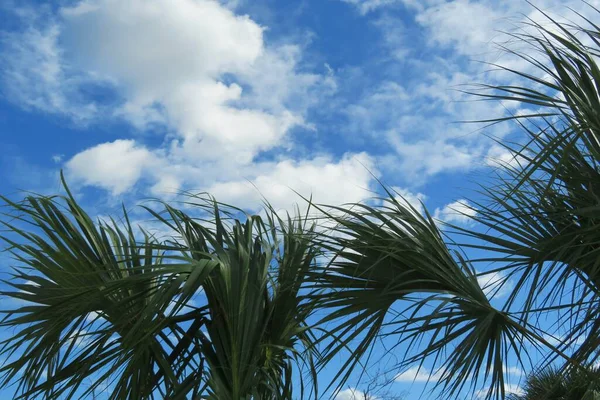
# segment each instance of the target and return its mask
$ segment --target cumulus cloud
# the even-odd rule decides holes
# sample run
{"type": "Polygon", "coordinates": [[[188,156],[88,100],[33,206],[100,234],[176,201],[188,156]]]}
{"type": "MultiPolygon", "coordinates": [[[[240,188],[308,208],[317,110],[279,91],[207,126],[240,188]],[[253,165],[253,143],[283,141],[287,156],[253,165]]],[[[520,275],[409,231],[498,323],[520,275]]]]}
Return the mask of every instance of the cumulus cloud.
{"type": "Polygon", "coordinates": [[[378,398],[374,396],[365,394],[365,393],[357,389],[353,388],[349,388],[338,392],[335,396],[335,400],[377,400],[378,398]]]}
{"type": "MultiPolygon", "coordinates": [[[[433,175],[469,170],[488,165],[518,166],[520,159],[502,151],[477,131],[483,124],[455,124],[459,121],[474,121],[503,116],[507,113],[506,102],[475,102],[473,97],[464,92],[465,85],[481,82],[519,85],[520,78],[509,73],[490,69],[488,64],[472,62],[474,60],[495,63],[520,71],[539,74],[535,68],[520,58],[502,51],[497,44],[505,44],[510,39],[510,48],[518,51],[520,45],[508,33],[527,30],[523,22],[535,21],[549,27],[548,19],[527,2],[501,2],[493,0],[373,0],[367,1],[343,0],[371,20],[381,33],[381,42],[385,44],[382,59],[400,55],[401,73],[395,98],[379,96],[388,93],[394,82],[387,76],[385,85],[373,85],[356,101],[347,107],[346,115],[354,131],[366,131],[379,135],[386,135],[389,143],[396,153],[386,165],[409,182],[420,180],[422,184],[433,175]],[[398,6],[405,7],[402,17],[392,10],[398,6]],[[426,47],[427,51],[414,54],[416,47],[426,47]],[[419,76],[418,80],[404,79],[413,74],[419,76]],[[415,25],[406,23],[406,17],[412,17],[415,25]],[[407,37],[418,44],[408,42],[407,37]]],[[[533,3],[559,21],[564,21],[568,18],[580,22],[581,18],[567,10],[571,8],[584,14],[591,8],[580,0],[541,0],[533,3]]],[[[515,131],[508,123],[485,127],[487,134],[500,139],[515,131]]],[[[521,114],[520,103],[509,104],[510,113],[521,114]]]]}
{"type": "Polygon", "coordinates": [[[439,4],[445,0],[342,0],[340,1],[356,6],[360,13],[364,15],[369,13],[386,7],[402,5],[406,7],[422,10],[427,6],[431,6],[439,4]]]}
{"type": "Polygon", "coordinates": [[[455,1],[444,2],[424,9],[416,15],[416,21],[430,30],[429,40],[433,43],[445,46],[453,45],[459,52],[469,55],[473,55],[475,49],[480,49],[488,44],[498,32],[493,28],[498,28],[502,23],[501,16],[505,16],[495,8],[483,2],[478,2],[467,0],[453,0],[455,1]]]}
{"type": "Polygon", "coordinates": [[[340,0],[346,3],[356,6],[361,14],[366,14],[379,8],[391,5],[398,4],[401,2],[398,0],[340,0]]]}
{"type": "Polygon", "coordinates": [[[302,47],[281,41],[272,46],[264,41],[265,28],[246,15],[237,15],[232,7],[213,0],[161,0],[147,1],[87,0],[73,3],[54,14],[46,10],[43,18],[31,11],[22,15],[26,29],[14,32],[3,42],[2,51],[9,63],[1,68],[5,92],[19,94],[12,99],[23,106],[62,115],[88,123],[103,119],[125,120],[140,130],[147,130],[156,137],[124,138],[88,148],[68,159],[66,167],[71,177],[81,183],[105,188],[114,195],[121,195],[141,181],[147,185],[146,190],[153,194],[173,193],[182,188],[204,189],[219,182],[253,179],[260,175],[261,166],[256,166],[255,159],[262,152],[288,146],[284,138],[294,126],[311,127],[305,120],[305,113],[325,96],[336,91],[335,78],[331,72],[323,74],[300,71],[302,47]],[[84,96],[85,92],[102,90],[103,96],[84,96]]]}
{"type": "Polygon", "coordinates": [[[524,375],[524,371],[519,367],[515,366],[506,366],[506,364],[503,368],[504,372],[509,375],[515,376],[516,377],[520,377],[524,375]]]}
{"type": "Polygon", "coordinates": [[[294,60],[278,57],[265,47],[262,27],[247,16],[237,15],[213,0],[140,1],[93,0],[62,9],[64,41],[74,64],[85,70],[114,81],[126,100],[115,112],[142,128],[159,121],[176,129],[179,148],[194,153],[195,157],[216,157],[223,153],[238,154],[240,161],[249,161],[259,151],[275,146],[290,127],[301,121],[301,117],[295,115],[281,106],[282,99],[268,110],[247,101],[241,83],[255,84],[252,82],[224,82],[222,76],[229,73],[241,81],[244,76],[256,74],[254,67],[264,57],[281,69],[280,63],[293,70],[294,60]]]}
{"type": "Polygon", "coordinates": [[[434,139],[431,141],[423,140],[411,143],[405,141],[398,135],[390,134],[389,140],[391,145],[396,151],[399,165],[397,167],[414,179],[418,179],[420,176],[423,181],[427,177],[443,172],[467,170],[475,163],[478,155],[475,151],[467,146],[460,146],[445,140],[440,140],[434,139]]]}
{"type": "Polygon", "coordinates": [[[468,224],[473,222],[472,217],[476,215],[476,211],[467,200],[462,199],[451,203],[441,208],[437,208],[434,213],[434,218],[435,218],[444,222],[455,224],[468,224]]]}
{"type": "Polygon", "coordinates": [[[307,205],[296,192],[306,197],[311,196],[314,203],[331,204],[352,203],[364,200],[372,195],[370,189],[373,179],[370,171],[373,167],[373,161],[365,152],[356,155],[348,154],[337,161],[328,156],[317,157],[313,159],[297,161],[286,160],[266,165],[257,164],[256,169],[262,171],[249,180],[241,180],[218,183],[210,187],[208,191],[221,201],[233,204],[245,204],[259,209],[263,198],[267,199],[276,210],[289,209],[292,205],[297,204],[303,209],[307,205]]]}
{"type": "Polygon", "coordinates": [[[145,88],[149,95],[166,91],[183,83],[196,80],[200,77],[216,78],[223,72],[237,72],[245,69],[256,60],[263,50],[262,28],[246,16],[238,16],[215,1],[207,0],[141,1],[91,0],[60,10],[64,19],[64,28],[67,47],[73,51],[75,60],[88,69],[116,78],[133,91],[138,91],[145,88]]]}
{"type": "MultiPolygon", "coordinates": [[[[533,21],[547,21],[546,17],[529,4],[525,2],[506,2],[490,0],[346,0],[340,0],[356,7],[363,15],[379,9],[389,8],[399,5],[405,6],[415,12],[415,20],[430,31],[430,44],[452,46],[465,54],[474,55],[490,50],[490,44],[502,34],[515,29],[518,23],[528,18],[533,21]]],[[[587,9],[585,3],[578,0],[539,0],[532,3],[555,18],[565,20],[564,12],[569,8],[579,11],[587,9]]],[[[596,7],[600,4],[597,0],[593,0],[588,3],[596,7]]]]}
{"type": "Polygon", "coordinates": [[[524,154],[518,154],[507,149],[499,145],[493,145],[488,151],[486,157],[486,164],[493,167],[499,167],[503,168],[516,169],[521,168],[528,165],[527,158],[522,155],[524,154]]]}
{"type": "Polygon", "coordinates": [[[116,141],[95,146],[76,155],[66,163],[67,174],[73,179],[89,185],[95,185],[111,191],[113,195],[118,195],[131,188],[141,177],[145,167],[151,166],[156,160],[152,153],[145,148],[137,146],[133,140],[116,140],[116,141]]]}
{"type": "Polygon", "coordinates": [[[181,187],[181,178],[191,182],[195,180],[200,184],[200,188],[214,196],[220,201],[256,210],[261,208],[263,199],[267,199],[276,210],[289,210],[296,204],[305,209],[306,203],[300,196],[312,197],[314,203],[335,204],[359,202],[372,196],[371,188],[373,181],[374,163],[372,157],[365,153],[353,154],[349,153],[338,159],[325,155],[309,159],[294,160],[288,159],[272,162],[258,162],[246,165],[235,175],[209,176],[207,180],[202,180],[203,171],[197,167],[187,167],[180,165],[170,165],[170,158],[159,152],[153,152],[131,140],[118,140],[114,142],[101,144],[79,153],[66,163],[67,172],[70,179],[109,190],[115,196],[133,188],[135,184],[144,179],[155,183],[150,189],[153,194],[163,196],[175,194],[181,187]]]}
{"type": "Polygon", "coordinates": [[[419,382],[423,383],[428,382],[435,382],[441,379],[444,373],[444,369],[439,369],[434,372],[430,371],[426,368],[422,367],[420,368],[416,366],[410,368],[396,376],[395,379],[398,382],[419,382]]]}
{"type": "MultiPolygon", "coordinates": [[[[501,105],[490,102],[468,102],[468,96],[455,90],[472,78],[463,71],[455,71],[454,67],[446,69],[423,64],[414,66],[419,72],[421,78],[417,84],[402,84],[391,81],[385,81],[367,90],[353,103],[345,107],[344,113],[348,120],[347,128],[360,137],[366,144],[371,137],[387,144],[388,155],[381,158],[386,170],[400,174],[405,184],[425,183],[430,177],[439,174],[467,171],[485,165],[484,160],[487,145],[482,135],[467,133],[477,128],[472,125],[452,123],[458,121],[474,121],[484,116],[502,115],[504,109],[501,105]]],[[[499,124],[489,129],[489,133],[500,138],[507,133],[507,126],[499,124]]]]}
{"type": "Polygon", "coordinates": [[[350,126],[353,131],[369,134],[375,131],[392,124],[406,114],[410,94],[403,86],[396,82],[388,81],[384,81],[363,95],[360,101],[346,107],[344,111],[349,118],[350,126]]]}

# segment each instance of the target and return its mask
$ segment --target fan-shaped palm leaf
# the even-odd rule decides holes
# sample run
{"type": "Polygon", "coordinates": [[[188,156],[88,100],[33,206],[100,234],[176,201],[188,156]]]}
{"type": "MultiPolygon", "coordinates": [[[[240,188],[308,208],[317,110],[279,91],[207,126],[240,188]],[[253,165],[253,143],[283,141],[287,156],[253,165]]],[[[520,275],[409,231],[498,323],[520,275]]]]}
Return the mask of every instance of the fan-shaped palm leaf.
{"type": "Polygon", "coordinates": [[[443,373],[439,382],[447,397],[455,395],[468,383],[466,377],[474,377],[470,384],[475,385],[489,378],[493,385],[487,396],[504,397],[503,362],[509,352],[520,350],[529,332],[516,323],[511,316],[492,307],[477,280],[473,268],[458,254],[451,254],[435,222],[429,215],[423,216],[414,208],[397,200],[391,192],[390,197],[382,199],[383,205],[378,208],[358,203],[350,207],[337,207],[328,215],[338,223],[332,234],[328,234],[321,245],[334,253],[332,261],[313,277],[315,291],[311,297],[319,308],[330,308],[332,312],[320,323],[334,323],[322,340],[329,339],[333,341],[324,363],[344,348],[352,347],[352,355],[338,375],[343,383],[363,356],[367,354],[374,340],[383,334],[393,335],[408,348],[404,361],[397,367],[404,368],[431,357],[443,373]]]}
{"type": "MultiPolygon", "coordinates": [[[[314,227],[306,225],[306,220],[300,217],[283,219],[267,207],[267,217],[246,216],[238,209],[219,205],[213,201],[197,196],[187,203],[213,217],[209,224],[196,220],[180,210],[166,206],[167,215],[154,214],[157,218],[177,232],[183,242],[181,250],[196,260],[211,259],[218,260],[219,266],[202,283],[209,313],[205,326],[207,335],[202,341],[201,351],[207,362],[209,371],[208,385],[210,399],[291,399],[294,365],[299,365],[298,372],[306,369],[316,384],[312,358],[315,352],[306,322],[312,308],[303,302],[300,293],[307,276],[314,267],[318,251],[312,241],[314,227]],[[236,215],[244,216],[243,220],[235,219],[236,215]]],[[[303,397],[303,386],[299,395],[303,397]]],[[[312,394],[317,395],[315,386],[312,394]]]]}
{"type": "Polygon", "coordinates": [[[13,289],[3,291],[1,295],[25,302],[22,307],[7,310],[1,326],[17,328],[15,335],[3,342],[2,355],[19,358],[2,366],[3,385],[17,378],[22,398],[43,395],[48,398],[78,398],[92,392],[101,384],[108,384],[111,377],[116,379],[111,398],[152,398],[156,391],[168,391],[180,385],[188,367],[201,368],[197,351],[192,347],[176,348],[168,335],[186,335],[179,324],[189,321],[204,322],[203,310],[198,310],[187,315],[174,315],[167,310],[183,284],[193,271],[208,271],[216,265],[210,262],[195,262],[177,257],[166,260],[168,248],[162,249],[150,235],[144,234],[142,242],[138,244],[126,214],[124,229],[115,222],[94,222],[77,204],[69,192],[66,198],[30,196],[19,204],[3,199],[14,211],[11,223],[3,222],[8,233],[3,237],[20,266],[14,268],[13,280],[6,282],[13,289]],[[80,388],[88,380],[95,382],[87,388],[80,388]]]}
{"type": "Polygon", "coordinates": [[[600,53],[600,28],[587,18],[588,27],[560,24],[548,17],[553,26],[547,27],[531,23],[539,34],[518,36],[530,43],[544,56],[517,54],[541,70],[544,79],[510,70],[540,89],[511,86],[487,86],[497,93],[482,95],[490,99],[514,100],[524,105],[542,106],[540,113],[529,115],[527,121],[518,123],[529,139],[524,147],[506,145],[521,162],[519,167],[508,167],[503,171],[497,186],[483,189],[487,202],[477,202],[475,220],[490,230],[482,232],[456,228],[481,241],[475,247],[490,251],[484,261],[505,263],[503,269],[516,280],[516,289],[507,303],[507,308],[513,307],[520,293],[525,293],[526,301],[521,308],[522,322],[527,322],[539,307],[562,307],[569,310],[563,322],[567,333],[562,349],[569,348],[580,336],[589,337],[572,358],[583,363],[596,353],[600,322],[597,318],[600,282],[600,150],[600,69],[596,61],[600,53]]]}

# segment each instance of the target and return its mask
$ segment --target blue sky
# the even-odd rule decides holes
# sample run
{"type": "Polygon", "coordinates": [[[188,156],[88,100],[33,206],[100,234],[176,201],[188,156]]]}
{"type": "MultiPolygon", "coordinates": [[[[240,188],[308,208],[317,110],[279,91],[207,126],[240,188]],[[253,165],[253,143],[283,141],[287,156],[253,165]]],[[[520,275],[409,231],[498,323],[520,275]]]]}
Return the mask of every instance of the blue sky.
{"type": "MultiPolygon", "coordinates": [[[[526,18],[542,21],[540,14],[524,1],[460,0],[142,0],[3,1],[0,7],[0,152],[0,193],[18,198],[20,189],[52,194],[60,190],[58,174],[62,168],[72,188],[90,212],[100,216],[114,211],[123,202],[130,207],[143,198],[156,197],[169,200],[180,190],[208,191],[222,201],[258,211],[263,195],[278,209],[291,209],[299,200],[294,191],[313,196],[315,201],[331,204],[364,201],[378,190],[377,178],[393,187],[415,205],[420,199],[438,219],[461,224],[467,220],[454,210],[464,211],[477,183],[488,178],[498,162],[512,162],[510,157],[488,137],[514,138],[510,125],[487,127],[456,122],[492,118],[508,112],[527,112],[513,104],[477,102],[457,89],[479,81],[511,83],[516,79],[481,62],[497,62],[526,71],[529,66],[503,53],[496,44],[508,40],[502,32],[515,31],[526,18]]],[[[580,0],[542,0],[534,4],[556,15],[564,15],[568,6],[586,12],[580,0]]],[[[418,382],[411,386],[409,372],[392,385],[393,390],[420,393],[422,376],[412,373],[418,382]]],[[[348,391],[339,394],[339,400],[352,399],[348,391]]]]}

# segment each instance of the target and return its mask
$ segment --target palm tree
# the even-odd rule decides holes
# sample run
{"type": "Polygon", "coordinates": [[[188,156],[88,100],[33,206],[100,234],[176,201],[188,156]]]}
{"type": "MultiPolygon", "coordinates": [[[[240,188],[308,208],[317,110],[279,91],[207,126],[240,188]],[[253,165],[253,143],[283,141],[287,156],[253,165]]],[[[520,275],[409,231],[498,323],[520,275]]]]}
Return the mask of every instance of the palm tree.
{"type": "Polygon", "coordinates": [[[422,219],[416,210],[394,199],[399,195],[389,192],[382,206],[355,205],[337,210],[343,217],[329,216],[337,222],[336,233],[323,246],[338,255],[322,271],[320,285],[333,289],[316,297],[320,303],[339,309],[329,319],[337,318],[339,323],[333,332],[341,348],[360,338],[346,366],[350,370],[369,353],[371,344],[379,337],[393,335],[409,349],[397,367],[401,369],[430,358],[441,373],[439,387],[444,398],[456,395],[465,385],[489,384],[488,397],[505,398],[504,362],[512,355],[526,368],[530,344],[544,353],[546,366],[558,359],[563,365],[561,372],[569,375],[599,358],[600,326],[599,312],[600,296],[600,70],[600,28],[583,15],[578,15],[588,26],[557,22],[546,15],[549,27],[531,21],[526,32],[513,37],[528,43],[530,54],[510,52],[538,69],[539,75],[498,67],[515,75],[524,86],[503,86],[481,85],[482,91],[473,92],[485,100],[517,102],[524,106],[535,105],[541,111],[500,118],[488,122],[513,121],[528,139],[524,144],[501,142],[517,161],[498,170],[496,185],[482,187],[483,199],[472,201],[475,215],[468,214],[480,228],[451,227],[454,233],[468,237],[460,246],[441,235],[428,214],[422,219]],[[474,262],[495,265],[494,270],[515,282],[515,288],[501,308],[493,307],[475,284],[474,262]],[[460,250],[470,248],[485,250],[487,256],[469,260],[460,250]],[[557,325],[549,327],[541,322],[548,313],[558,317],[557,325]],[[548,340],[547,334],[561,335],[563,340],[557,345],[548,340]],[[425,343],[415,350],[412,344],[425,343]]]}
{"type": "Polygon", "coordinates": [[[335,337],[334,343],[324,355],[320,363],[326,363],[336,354],[357,340],[350,357],[336,376],[343,383],[380,335],[393,335],[409,349],[419,349],[413,354],[408,354],[398,368],[404,368],[432,357],[441,363],[435,367],[442,371],[440,381],[446,396],[455,396],[466,386],[481,383],[478,376],[480,369],[487,366],[497,392],[504,394],[502,365],[508,350],[517,350],[528,333],[508,314],[494,308],[479,284],[473,266],[459,254],[448,249],[434,219],[427,214],[423,216],[414,208],[396,199],[393,192],[389,192],[387,197],[380,199],[383,205],[376,207],[357,203],[353,208],[335,208],[326,215],[337,222],[334,234],[330,234],[319,244],[335,254],[331,262],[322,267],[315,278],[316,287],[325,289],[312,295],[317,308],[329,308],[335,310],[318,323],[323,324],[333,320],[338,322],[320,340],[335,337]],[[444,357],[439,356],[453,345],[455,350],[444,357]],[[424,349],[417,346],[423,339],[429,344],[424,349]],[[476,376],[471,382],[466,378],[476,376]]]}
{"type": "Polygon", "coordinates": [[[552,367],[536,371],[528,375],[523,386],[523,395],[513,394],[509,396],[509,400],[595,400],[600,398],[600,371],[596,368],[581,368],[569,371],[567,374],[555,367],[552,367]]]}
{"type": "Polygon", "coordinates": [[[1,344],[0,353],[8,360],[1,369],[3,386],[16,381],[19,397],[81,398],[108,384],[111,398],[287,399],[310,396],[317,398],[317,372],[349,348],[350,352],[330,386],[335,393],[369,359],[375,342],[385,336],[408,349],[396,367],[400,370],[430,360],[439,375],[439,389],[445,399],[487,385],[487,398],[506,398],[506,359],[513,355],[525,366],[530,344],[545,351],[547,364],[560,360],[565,376],[597,360],[600,337],[600,252],[600,72],[596,60],[600,55],[600,28],[588,20],[589,28],[554,22],[551,28],[531,23],[538,33],[518,35],[544,56],[514,53],[541,70],[543,77],[509,70],[524,80],[523,86],[483,86],[493,91],[476,93],[488,100],[510,100],[542,107],[539,113],[511,118],[529,138],[523,146],[502,142],[521,161],[519,167],[508,166],[499,172],[497,185],[481,188],[486,199],[474,202],[477,213],[472,219],[487,229],[453,227],[455,232],[470,238],[461,245],[450,241],[427,211],[423,215],[390,190],[378,202],[340,206],[311,205],[323,215],[324,224],[317,230],[308,215],[282,218],[267,206],[262,218],[202,196],[191,197],[182,210],[164,204],[161,210],[145,208],[171,234],[167,241],[133,228],[125,211],[122,221],[92,221],[67,190],[67,197],[30,196],[20,203],[3,200],[14,211],[6,218],[4,238],[18,264],[4,296],[24,302],[22,307],[8,310],[1,326],[15,329],[15,335],[1,344]],[[503,306],[498,308],[478,282],[475,265],[480,262],[498,264],[496,269],[517,283],[503,306]],[[538,316],[557,313],[563,342],[553,346],[538,316]],[[488,252],[483,259],[469,259],[462,250],[473,246],[488,252]],[[307,394],[291,384],[304,377],[313,384],[307,394]],[[193,299],[201,292],[201,304],[193,299]]]}
{"type": "Polygon", "coordinates": [[[101,385],[111,385],[110,398],[144,399],[149,398],[262,399],[291,399],[293,375],[299,371],[314,374],[313,358],[316,353],[305,321],[312,311],[298,294],[318,255],[312,243],[313,228],[301,218],[284,220],[269,210],[265,217],[251,216],[236,220],[233,215],[241,211],[198,196],[188,201],[202,220],[166,205],[161,214],[147,207],[150,213],[171,230],[172,239],[160,241],[142,229],[142,242],[136,235],[125,210],[123,223],[100,221],[95,223],[78,205],[68,189],[66,198],[30,196],[19,204],[3,199],[14,211],[11,222],[3,224],[12,234],[3,238],[11,247],[12,255],[24,266],[14,270],[14,280],[5,282],[14,289],[2,294],[20,301],[23,306],[7,311],[2,326],[19,328],[13,337],[3,342],[2,354],[10,359],[2,368],[4,385],[16,380],[19,398],[81,398],[96,392],[101,385]],[[196,306],[193,296],[200,291],[205,300],[196,306]],[[88,379],[95,383],[82,387],[88,379]]]}

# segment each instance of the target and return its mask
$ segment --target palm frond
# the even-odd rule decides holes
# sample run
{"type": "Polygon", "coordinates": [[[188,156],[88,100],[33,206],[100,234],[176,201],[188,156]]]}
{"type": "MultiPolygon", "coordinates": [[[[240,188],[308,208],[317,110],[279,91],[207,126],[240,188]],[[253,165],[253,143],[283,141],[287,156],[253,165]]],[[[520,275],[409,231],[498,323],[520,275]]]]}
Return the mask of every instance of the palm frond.
{"type": "Polygon", "coordinates": [[[332,261],[313,276],[314,292],[311,298],[318,308],[332,310],[319,323],[330,324],[322,340],[329,339],[332,343],[322,362],[326,363],[345,348],[352,348],[351,356],[337,375],[338,383],[342,385],[378,337],[392,335],[407,348],[403,361],[396,367],[402,369],[431,358],[442,373],[438,387],[448,396],[457,395],[467,383],[466,377],[473,377],[472,386],[490,379],[492,385],[487,397],[504,397],[504,381],[503,362],[511,351],[519,351],[530,333],[515,322],[510,315],[493,308],[478,282],[475,271],[463,257],[449,250],[434,220],[429,215],[423,216],[413,207],[396,199],[392,192],[389,197],[382,199],[383,205],[376,207],[358,203],[348,207],[332,207],[337,212],[328,214],[337,224],[333,232],[324,238],[322,246],[333,253],[332,261]]]}
{"type": "Polygon", "coordinates": [[[4,311],[6,315],[0,324],[6,328],[15,328],[15,335],[3,342],[0,352],[9,359],[18,359],[6,363],[1,369],[3,386],[16,380],[19,399],[35,396],[74,398],[86,397],[100,386],[114,383],[111,398],[153,398],[156,391],[168,392],[179,386],[190,368],[201,368],[201,358],[192,347],[178,348],[168,339],[169,335],[186,335],[179,324],[191,321],[202,324],[205,318],[202,309],[184,316],[167,311],[193,273],[213,269],[216,263],[195,261],[169,255],[169,249],[159,245],[151,235],[145,233],[139,243],[125,212],[123,225],[115,222],[93,221],[78,204],[67,188],[67,197],[30,196],[18,204],[3,197],[6,205],[12,209],[11,222],[2,222],[7,233],[2,237],[17,263],[11,280],[5,282],[9,289],[1,291],[4,297],[13,299],[23,306],[4,311]],[[88,380],[95,383],[86,388],[81,387],[88,380]]]}
{"type": "MultiPolygon", "coordinates": [[[[201,347],[209,372],[207,385],[210,398],[232,400],[246,398],[275,399],[292,399],[292,377],[299,371],[307,372],[313,384],[312,394],[317,397],[314,357],[318,356],[306,321],[313,309],[304,302],[301,293],[307,275],[313,270],[319,250],[313,243],[314,229],[302,216],[281,218],[270,207],[266,208],[265,217],[246,215],[240,210],[197,194],[186,201],[187,207],[204,216],[201,220],[192,217],[185,212],[166,205],[164,214],[155,213],[156,217],[175,231],[180,239],[182,252],[197,260],[208,259],[218,260],[219,267],[213,270],[202,283],[209,313],[205,326],[206,332],[201,347]]],[[[300,397],[304,398],[304,384],[300,388],[300,397]]]]}
{"type": "Polygon", "coordinates": [[[481,189],[485,200],[476,202],[477,213],[473,219],[486,229],[455,229],[472,238],[464,245],[487,251],[490,255],[478,261],[503,263],[502,270],[517,283],[506,305],[509,310],[524,296],[520,321],[526,325],[537,307],[570,306],[570,310],[559,324],[568,328],[567,339],[561,347],[564,351],[580,336],[588,338],[571,358],[581,363],[597,356],[597,333],[600,323],[597,318],[599,299],[600,236],[598,226],[600,222],[600,70],[596,60],[600,54],[598,26],[586,18],[588,27],[559,23],[545,15],[551,25],[545,27],[533,22],[529,24],[537,33],[516,35],[517,39],[524,40],[540,53],[542,57],[512,52],[538,68],[543,78],[510,70],[526,82],[523,86],[485,86],[494,92],[478,93],[489,100],[512,100],[524,105],[542,106],[540,112],[529,116],[526,120],[515,117],[517,125],[527,138],[526,145],[508,148],[522,161],[518,168],[508,166],[502,171],[496,186],[481,189]]]}

